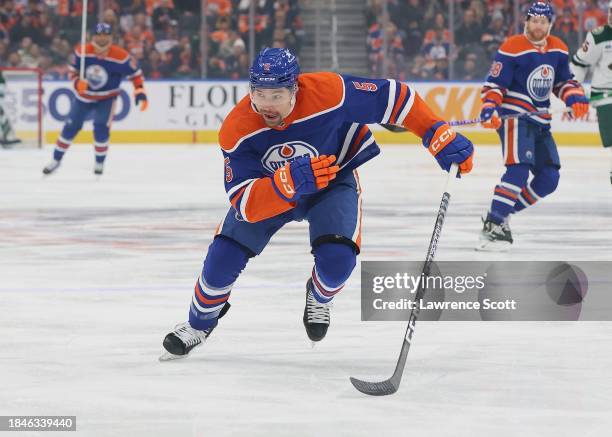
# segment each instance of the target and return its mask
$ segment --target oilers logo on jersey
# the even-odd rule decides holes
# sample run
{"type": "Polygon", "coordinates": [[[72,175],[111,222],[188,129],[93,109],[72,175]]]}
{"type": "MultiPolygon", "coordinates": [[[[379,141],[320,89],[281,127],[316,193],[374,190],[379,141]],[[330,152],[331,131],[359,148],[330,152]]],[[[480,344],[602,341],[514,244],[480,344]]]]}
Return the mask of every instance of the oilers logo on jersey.
{"type": "Polygon", "coordinates": [[[265,169],[272,173],[273,173],[278,169],[300,157],[305,156],[315,157],[319,155],[318,151],[312,146],[302,141],[292,141],[284,143],[278,144],[271,147],[266,151],[261,161],[265,169]]]}
{"type": "Polygon", "coordinates": [[[97,64],[87,66],[85,73],[85,76],[87,79],[89,87],[94,90],[98,90],[102,88],[107,84],[108,80],[108,72],[102,66],[97,64]]]}
{"type": "Polygon", "coordinates": [[[533,100],[540,102],[547,101],[552,91],[555,75],[555,70],[551,65],[543,64],[533,70],[527,80],[527,89],[530,96],[533,100]]]}

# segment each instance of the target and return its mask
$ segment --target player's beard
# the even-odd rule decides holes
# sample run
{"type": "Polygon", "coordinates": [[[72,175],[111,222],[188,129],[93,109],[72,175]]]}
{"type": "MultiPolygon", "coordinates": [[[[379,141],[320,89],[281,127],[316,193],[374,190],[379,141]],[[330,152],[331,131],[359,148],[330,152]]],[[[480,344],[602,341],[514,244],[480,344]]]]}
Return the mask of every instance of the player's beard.
{"type": "MultiPolygon", "coordinates": [[[[530,41],[531,42],[536,45],[543,45],[549,33],[549,30],[543,30],[539,28],[531,29],[531,31],[526,23],[525,28],[525,34],[530,41]]],[[[550,25],[549,28],[550,30],[550,25]]]]}
{"type": "Polygon", "coordinates": [[[264,120],[268,126],[277,126],[282,125],[283,121],[283,118],[280,112],[276,111],[263,110],[259,110],[260,115],[264,118],[264,120]]]}
{"type": "Polygon", "coordinates": [[[111,44],[110,40],[107,44],[103,45],[100,45],[94,41],[92,41],[92,44],[97,55],[98,54],[105,54],[109,49],[111,45],[111,44]]]}

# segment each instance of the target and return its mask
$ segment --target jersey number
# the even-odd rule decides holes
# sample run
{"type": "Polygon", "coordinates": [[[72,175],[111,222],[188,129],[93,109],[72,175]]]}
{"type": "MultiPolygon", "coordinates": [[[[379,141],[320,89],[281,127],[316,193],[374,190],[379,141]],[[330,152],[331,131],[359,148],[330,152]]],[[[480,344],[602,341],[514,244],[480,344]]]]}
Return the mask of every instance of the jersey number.
{"type": "Polygon", "coordinates": [[[230,183],[233,179],[233,172],[229,164],[230,160],[230,159],[226,157],[224,160],[225,170],[225,179],[227,183],[230,183]]]}
{"type": "Polygon", "coordinates": [[[355,88],[359,90],[366,91],[374,92],[378,89],[376,84],[369,82],[360,82],[354,81],[352,82],[355,88]]]}
{"type": "Polygon", "coordinates": [[[498,77],[502,70],[503,66],[504,65],[500,62],[497,61],[493,63],[490,70],[490,75],[493,77],[498,77]]]}

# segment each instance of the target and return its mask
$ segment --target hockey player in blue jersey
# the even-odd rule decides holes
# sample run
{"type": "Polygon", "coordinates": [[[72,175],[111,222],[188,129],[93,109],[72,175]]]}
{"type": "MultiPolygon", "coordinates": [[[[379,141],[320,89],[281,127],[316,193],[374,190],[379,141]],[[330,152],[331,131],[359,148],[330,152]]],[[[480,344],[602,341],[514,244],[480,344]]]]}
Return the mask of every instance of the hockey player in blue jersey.
{"type": "Polygon", "coordinates": [[[105,23],[98,23],[94,30],[91,43],[85,45],[84,57],[80,45],[76,48],[73,61],[70,67],[75,93],[68,118],[56,143],[52,161],[42,170],[46,176],[57,170],[66,151],[89,115],[93,120],[93,128],[95,155],[94,174],[102,175],[109,144],[111,123],[114,115],[115,107],[121,81],[126,78],[132,81],[135,89],[135,104],[145,111],[148,105],[142,72],[133,58],[122,48],[112,44],[112,27],[105,23]],[[79,70],[83,57],[85,58],[85,77],[82,81],[79,77],[79,70]]]}
{"type": "Polygon", "coordinates": [[[506,119],[502,123],[497,115],[518,114],[549,110],[551,92],[566,103],[575,117],[584,116],[588,111],[588,101],[579,83],[575,81],[569,67],[568,47],[558,38],[550,35],[554,17],[552,5],[542,2],[534,2],[528,10],[523,34],[510,37],[500,46],[482,90],[483,107],[480,114],[485,126],[497,129],[502,145],[504,164],[507,169],[495,189],[490,209],[486,216],[477,249],[496,251],[507,250],[514,241],[507,221],[509,216],[530,206],[555,191],[559,180],[560,161],[556,145],[550,131],[551,115],[532,115],[506,119]],[[529,181],[530,172],[534,177],[529,181]]]}
{"type": "Polygon", "coordinates": [[[361,240],[361,189],[356,169],[381,152],[366,123],[385,123],[403,126],[418,135],[442,167],[448,171],[452,163],[460,163],[460,172],[467,173],[471,170],[473,149],[471,142],[453,130],[430,109],[412,87],[394,80],[360,78],[324,72],[299,74],[298,60],[287,49],[263,49],[255,59],[250,70],[250,94],[240,101],[224,121],[218,136],[224,159],[225,187],[231,206],[209,248],[191,300],[188,321],[180,324],[164,338],[163,345],[167,352],[160,359],[164,360],[184,357],[195,347],[205,341],[229,307],[228,301],[232,287],[251,258],[261,253],[275,232],[288,222],[308,220],[314,265],[306,286],[306,299],[303,321],[308,337],[315,343],[325,337],[330,321],[330,308],[333,298],[342,288],[355,266],[361,240]]]}

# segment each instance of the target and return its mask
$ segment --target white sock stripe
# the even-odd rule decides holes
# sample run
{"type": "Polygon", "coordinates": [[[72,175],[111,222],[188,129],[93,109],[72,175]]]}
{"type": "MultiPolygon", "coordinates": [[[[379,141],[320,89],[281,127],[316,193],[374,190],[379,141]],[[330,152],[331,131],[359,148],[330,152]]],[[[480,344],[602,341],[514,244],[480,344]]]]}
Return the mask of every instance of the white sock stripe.
{"type": "MultiPolygon", "coordinates": [[[[316,281],[313,281],[313,285],[317,288],[317,283],[321,285],[324,289],[323,291],[328,293],[332,293],[336,292],[341,289],[344,285],[344,284],[338,287],[334,288],[329,286],[323,282],[318,274],[315,264],[314,271],[314,273],[316,277],[316,281]]],[[[323,295],[323,297],[328,297],[324,295],[323,295]]],[[[316,290],[319,291],[321,290],[316,290]]]]}
{"type": "Polygon", "coordinates": [[[497,195],[493,195],[493,200],[501,202],[511,206],[514,206],[515,202],[503,197],[497,195]]]}
{"type": "Polygon", "coordinates": [[[217,288],[209,286],[201,276],[198,277],[198,282],[200,286],[205,292],[208,295],[212,296],[216,296],[226,294],[231,291],[232,287],[233,287],[233,283],[225,287],[221,288],[217,288]]]}
{"type": "Polygon", "coordinates": [[[530,204],[526,202],[526,201],[523,197],[522,195],[523,194],[519,195],[518,200],[524,205],[522,206],[529,207],[530,205],[530,204]]]}
{"type": "Polygon", "coordinates": [[[539,200],[541,199],[540,196],[537,195],[531,186],[531,184],[528,184],[526,188],[529,193],[535,200],[539,200]]]}
{"type": "Polygon", "coordinates": [[[511,184],[507,182],[501,181],[499,185],[500,185],[512,191],[517,193],[517,194],[521,192],[521,188],[513,184],[511,184]]]}
{"type": "Polygon", "coordinates": [[[68,140],[61,136],[59,136],[58,141],[69,145],[71,144],[72,140],[68,140]]]}
{"type": "Polygon", "coordinates": [[[198,311],[204,313],[208,313],[220,310],[225,304],[225,301],[220,304],[213,307],[207,308],[202,307],[198,302],[195,296],[196,295],[192,296],[192,302],[198,311]]]}

